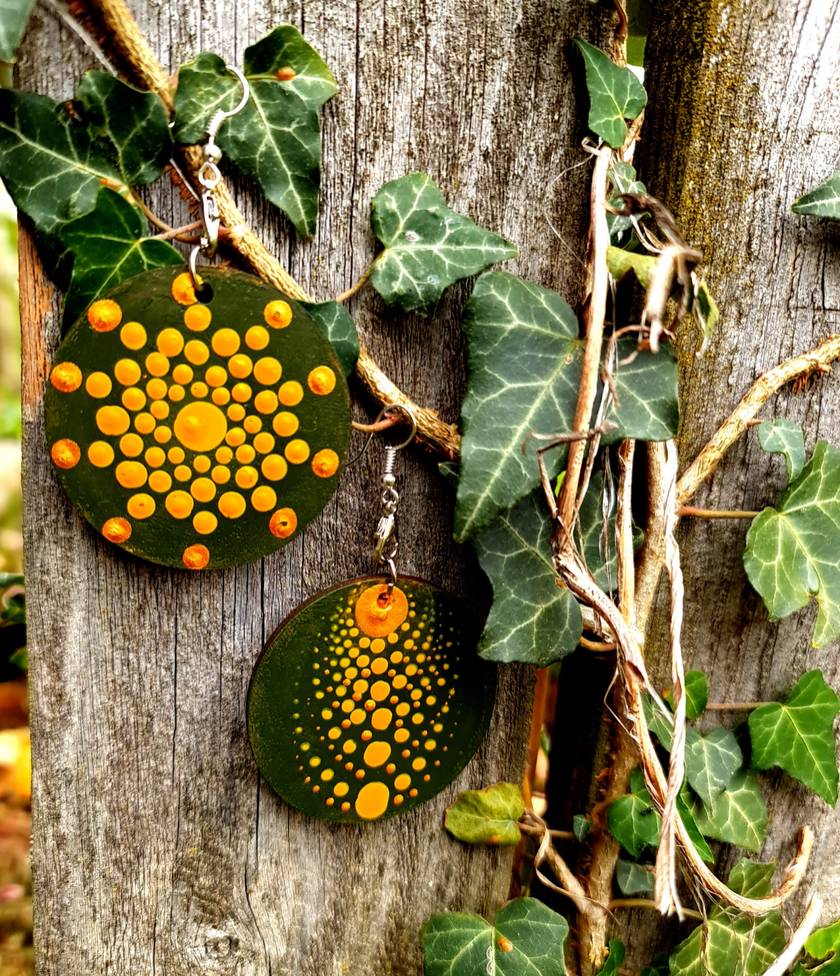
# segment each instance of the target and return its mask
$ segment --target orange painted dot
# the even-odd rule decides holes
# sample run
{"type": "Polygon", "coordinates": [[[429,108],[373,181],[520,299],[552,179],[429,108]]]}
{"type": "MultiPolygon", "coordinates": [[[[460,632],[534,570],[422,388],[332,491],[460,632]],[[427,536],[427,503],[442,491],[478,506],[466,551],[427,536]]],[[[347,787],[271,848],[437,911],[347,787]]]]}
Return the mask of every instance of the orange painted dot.
{"type": "Polygon", "coordinates": [[[188,482],[192,476],[192,472],[189,466],[185,465],[179,465],[175,467],[173,474],[177,481],[184,482],[188,482]]]}
{"type": "Polygon", "coordinates": [[[167,385],[163,379],[159,378],[153,378],[146,383],[146,392],[150,399],[155,400],[161,400],[166,396],[167,390],[167,385]]]}
{"type": "Polygon", "coordinates": [[[172,432],[170,428],[166,426],[158,426],[153,435],[156,442],[161,444],[168,443],[172,436],[172,432]]]}
{"type": "Polygon", "coordinates": [[[205,474],[210,470],[211,464],[210,458],[205,455],[197,455],[193,460],[193,469],[200,474],[205,474]]]}
{"type": "Polygon", "coordinates": [[[185,396],[185,391],[183,386],[176,384],[172,384],[168,390],[168,396],[171,401],[175,402],[179,402],[183,400],[185,396]]]}
{"type": "Polygon", "coordinates": [[[270,434],[266,432],[261,432],[256,434],[253,440],[253,447],[258,453],[265,454],[269,453],[273,449],[275,442],[275,438],[270,434]]]}
{"type": "Polygon", "coordinates": [[[248,347],[253,350],[258,351],[265,349],[269,342],[269,332],[262,326],[257,325],[249,328],[245,334],[245,342],[248,347]]]}
{"type": "Polygon", "coordinates": [[[313,457],[311,465],[314,474],[321,478],[327,478],[333,476],[337,471],[339,464],[339,458],[337,453],[329,448],[318,451],[313,457]]]}
{"type": "Polygon", "coordinates": [[[391,752],[391,747],[387,742],[381,741],[374,741],[369,744],[366,749],[364,755],[364,761],[366,765],[374,768],[384,764],[390,756],[391,752]]]}
{"type": "Polygon", "coordinates": [[[138,488],[145,484],[147,479],[147,471],[145,467],[142,463],[135,461],[122,461],[115,467],[115,475],[118,482],[122,487],[133,489],[138,488]]]}
{"type": "Polygon", "coordinates": [[[124,407],[134,412],[142,409],[147,404],[146,395],[137,387],[129,387],[122,392],[121,401],[124,407]]]}
{"type": "Polygon", "coordinates": [[[259,477],[257,470],[253,467],[249,465],[245,465],[237,470],[235,476],[235,482],[240,488],[247,489],[254,487],[258,481],[259,477]]]}
{"type": "Polygon", "coordinates": [[[120,438],[119,446],[122,454],[128,457],[138,457],[142,452],[144,448],[144,443],[141,437],[134,433],[127,433],[120,438]]]}
{"type": "Polygon", "coordinates": [[[310,451],[309,446],[305,440],[297,438],[290,441],[286,444],[284,451],[285,456],[288,461],[293,464],[300,464],[304,462],[308,459],[310,451]]]}
{"type": "Polygon", "coordinates": [[[202,452],[214,450],[223,440],[227,431],[227,421],[222,411],[213,404],[205,402],[192,402],[183,407],[175,418],[173,427],[175,435],[182,445],[190,450],[202,452]]]}
{"type": "Polygon", "coordinates": [[[339,781],[335,783],[333,788],[333,792],[338,798],[345,796],[349,791],[349,785],[343,781],[339,781]]]}
{"type": "Polygon", "coordinates": [[[269,521],[269,530],[275,537],[282,538],[288,538],[293,534],[297,527],[297,516],[293,509],[287,507],[276,510],[269,521]]]}
{"type": "Polygon", "coordinates": [[[120,340],[126,348],[136,351],[145,346],[147,339],[146,331],[142,324],[135,322],[129,322],[124,325],[120,331],[120,340]]]}
{"type": "Polygon", "coordinates": [[[230,429],[225,437],[225,440],[228,445],[232,447],[237,447],[245,442],[246,436],[242,428],[235,427],[230,429]]]}
{"type": "MultiPolygon", "coordinates": [[[[54,388],[60,392],[66,393],[73,392],[78,389],[82,381],[82,372],[76,364],[69,362],[62,362],[54,366],[50,375],[50,379],[54,388]]],[[[106,396],[110,389],[110,381],[104,373],[92,373],[86,384],[86,390],[90,395],[98,397],[106,396]],[[93,380],[102,376],[108,385],[107,391],[101,392],[103,386],[100,379],[93,380]],[[90,389],[92,384],[95,389],[90,389]]]]}
{"type": "Polygon", "coordinates": [[[396,743],[402,743],[408,740],[411,734],[405,728],[400,728],[395,731],[394,736],[396,743]]]}
{"type": "Polygon", "coordinates": [[[277,499],[275,491],[271,487],[263,485],[256,488],[251,495],[251,503],[255,510],[262,512],[269,511],[276,505],[277,499]]]}
{"type": "Polygon", "coordinates": [[[226,484],[230,479],[230,470],[226,467],[222,465],[218,465],[212,468],[211,477],[214,482],[218,484],[226,484]]]}
{"type": "Polygon", "coordinates": [[[206,330],[211,322],[212,316],[211,310],[205,305],[195,304],[185,309],[183,318],[186,328],[194,332],[200,332],[206,330]]]}
{"type": "Polygon", "coordinates": [[[282,300],[276,300],[267,304],[264,309],[264,317],[267,324],[273,328],[285,328],[292,322],[292,310],[289,304],[282,300]]]}
{"type": "Polygon", "coordinates": [[[128,413],[121,406],[107,405],[98,409],[96,413],[96,423],[99,430],[104,434],[112,436],[120,436],[128,430],[130,421],[128,413]]]}
{"type": "Polygon", "coordinates": [[[148,483],[150,488],[154,491],[160,493],[166,492],[170,489],[172,482],[171,476],[167,472],[156,470],[149,475],[148,483]]]}
{"type": "Polygon", "coordinates": [[[244,498],[240,493],[233,491],[228,491],[223,493],[219,499],[218,504],[219,511],[227,518],[234,519],[241,517],[246,508],[246,503],[244,498]]]}
{"type": "Polygon", "coordinates": [[[263,385],[269,386],[277,383],[282,375],[282,367],[280,362],[274,357],[263,357],[258,360],[254,367],[254,378],[263,385]]]}
{"type": "Polygon", "coordinates": [[[130,386],[136,384],[139,380],[141,376],[141,370],[139,364],[133,360],[127,359],[120,359],[115,365],[114,370],[114,374],[119,383],[125,386],[130,386]]]}
{"type": "Polygon", "coordinates": [[[147,372],[154,376],[161,377],[166,375],[169,370],[169,360],[166,356],[159,352],[151,352],[146,356],[145,363],[147,372]]]}
{"type": "MultiPolygon", "coordinates": [[[[90,374],[85,382],[85,390],[92,397],[100,399],[107,397],[111,393],[112,387],[112,383],[110,377],[104,372],[97,371],[90,374]]],[[[77,384],[61,391],[68,392],[76,389],[79,384],[77,384]]],[[[53,370],[52,381],[55,387],[55,370],[53,370]]],[[[82,374],[79,371],[79,380],[82,374]]]]}
{"type": "Polygon", "coordinates": [[[156,507],[156,503],[153,497],[145,493],[138,493],[130,498],[127,503],[127,508],[128,514],[134,518],[141,520],[150,517],[154,512],[156,507]]]}
{"type": "Polygon", "coordinates": [[[110,332],[118,326],[122,318],[122,311],[117,302],[109,299],[103,299],[92,303],[87,312],[87,319],[92,328],[98,332],[110,332]]]}
{"type": "Polygon", "coordinates": [[[207,362],[209,355],[209,349],[205,343],[194,338],[186,343],[184,349],[184,354],[188,361],[194,365],[202,365],[207,362]]]}
{"type": "Polygon", "coordinates": [[[196,297],[192,277],[189,272],[184,272],[174,278],[171,288],[171,293],[176,302],[183,305],[190,305],[196,302],[196,297]]]}
{"type": "Polygon", "coordinates": [[[215,453],[215,459],[222,464],[228,464],[232,459],[233,453],[229,446],[224,445],[219,447],[215,453]]]}
{"type": "Polygon", "coordinates": [[[334,371],[328,366],[322,365],[313,369],[309,374],[307,378],[307,383],[311,391],[317,395],[323,396],[329,394],[334,390],[336,383],[336,376],[334,371]]]}
{"type": "Polygon", "coordinates": [[[187,569],[198,570],[205,568],[209,564],[210,554],[209,549],[202,544],[198,544],[189,545],[184,551],[182,557],[182,562],[187,569]]]}
{"type": "Polygon", "coordinates": [[[363,786],[355,800],[355,809],[358,816],[366,820],[372,820],[381,816],[386,811],[390,795],[389,788],[382,782],[371,782],[363,786]]]}
{"type": "Polygon", "coordinates": [[[426,759],[423,757],[417,757],[411,762],[412,768],[416,771],[422,771],[426,766],[426,759]]]}
{"type": "Polygon", "coordinates": [[[263,460],[261,464],[261,470],[264,477],[271,481],[276,481],[280,480],[286,476],[288,469],[287,461],[279,455],[275,454],[269,454],[263,460]]]}
{"type": "Polygon", "coordinates": [[[385,681],[380,680],[375,682],[371,687],[370,692],[371,696],[375,701],[380,702],[386,698],[390,692],[390,685],[385,681]]]}
{"type": "Polygon", "coordinates": [[[262,422],[261,418],[255,415],[250,415],[245,418],[243,424],[244,429],[249,433],[255,433],[262,429],[262,422]]]}
{"type": "Polygon", "coordinates": [[[274,417],[272,424],[274,430],[280,437],[287,437],[292,435],[299,429],[299,421],[296,415],[288,411],[282,411],[274,417]]]}
{"type": "Polygon", "coordinates": [[[189,493],[180,489],[176,489],[167,495],[165,501],[165,506],[170,515],[178,519],[183,519],[187,517],[192,513],[194,505],[193,499],[189,493]]]}
{"type": "Polygon", "coordinates": [[[254,460],[255,454],[253,447],[247,444],[244,444],[237,447],[235,454],[237,461],[241,464],[249,464],[254,460]]]}
{"type": "Polygon", "coordinates": [[[276,80],[283,82],[293,80],[296,76],[296,71],[290,66],[282,66],[275,73],[276,80]]]}
{"type": "Polygon", "coordinates": [[[194,480],[189,488],[192,495],[197,501],[205,503],[209,502],[215,497],[217,489],[215,484],[210,478],[200,477],[194,480]]]}
{"type": "Polygon", "coordinates": [[[215,365],[208,368],[205,374],[205,380],[210,387],[217,388],[223,385],[227,379],[227,372],[222,366],[215,365]]]}
{"type": "Polygon", "coordinates": [[[165,419],[169,416],[170,408],[166,402],[159,400],[152,403],[149,408],[152,415],[159,420],[165,419]]]}
{"type": "Polygon", "coordinates": [[[204,382],[196,381],[191,386],[190,391],[193,397],[200,399],[206,397],[209,391],[207,386],[204,382]]]}
{"type": "Polygon", "coordinates": [[[185,454],[182,448],[176,445],[168,449],[167,453],[167,457],[170,462],[177,465],[182,463],[185,458],[185,454]]]}
{"type": "Polygon", "coordinates": [[[114,461],[114,451],[110,444],[104,441],[95,441],[90,444],[87,452],[90,463],[97,467],[102,468],[107,467],[114,461]]]}
{"type": "Polygon", "coordinates": [[[217,388],[219,389],[214,389],[211,395],[211,400],[218,405],[222,406],[226,404],[230,401],[230,392],[225,388],[217,388]]]}
{"type": "Polygon", "coordinates": [[[81,457],[81,452],[78,444],[72,440],[67,438],[63,438],[54,442],[51,448],[51,457],[55,465],[60,468],[66,470],[74,468],[78,463],[81,457]]]}
{"type": "Polygon", "coordinates": [[[395,630],[406,618],[408,611],[408,603],[405,593],[398,587],[394,587],[389,599],[386,584],[377,584],[368,588],[360,595],[354,610],[356,623],[361,631],[371,637],[381,638],[395,630]]]}
{"type": "Polygon", "coordinates": [[[221,328],[214,333],[211,340],[211,344],[214,352],[218,355],[224,357],[229,357],[236,353],[240,345],[240,336],[236,331],[230,328],[221,328]]]}
{"type": "Polygon", "coordinates": [[[239,382],[232,387],[231,392],[233,399],[239,403],[247,402],[251,396],[251,387],[247,384],[243,382],[239,382]]]}
{"type": "Polygon", "coordinates": [[[228,365],[228,369],[231,375],[239,379],[247,377],[252,372],[252,361],[249,356],[240,353],[232,356],[229,360],[228,365]]]}
{"type": "Polygon", "coordinates": [[[241,404],[235,403],[229,406],[226,412],[229,419],[235,422],[241,421],[245,416],[245,409],[241,404]]]}
{"type": "Polygon", "coordinates": [[[394,781],[394,787],[401,791],[405,791],[411,785],[411,778],[409,774],[404,773],[397,776],[394,781]]]}
{"type": "Polygon", "coordinates": [[[162,330],[157,336],[156,345],[158,352],[166,357],[173,357],[178,355],[182,351],[184,344],[183,336],[179,330],[170,327],[162,330]]]}
{"type": "Polygon", "coordinates": [[[131,526],[127,519],[119,517],[108,518],[103,525],[101,531],[103,536],[110,541],[114,543],[122,543],[126,541],[130,538],[132,531],[131,526]]]}
{"type": "Polygon", "coordinates": [[[158,468],[163,465],[166,459],[166,456],[162,448],[156,446],[152,446],[145,451],[144,458],[149,467],[158,468]]]}
{"type": "Polygon", "coordinates": [[[383,657],[379,657],[374,660],[371,665],[371,669],[375,675],[382,674],[388,669],[388,661],[383,657]]]}
{"type": "Polygon", "coordinates": [[[218,522],[216,516],[212,512],[206,511],[199,511],[193,518],[193,526],[196,532],[203,535],[211,534],[217,528],[218,522]]]}
{"type": "Polygon", "coordinates": [[[278,403],[277,397],[273,391],[269,390],[263,390],[258,393],[254,399],[254,406],[259,413],[266,414],[272,413],[277,409],[278,403]]]}
{"type": "Polygon", "coordinates": [[[186,385],[192,381],[194,374],[193,369],[188,365],[184,363],[180,363],[175,366],[172,372],[172,377],[175,383],[186,385]]]}
{"type": "Polygon", "coordinates": [[[303,397],[303,389],[300,383],[294,380],[290,380],[283,383],[280,387],[278,393],[278,398],[281,404],[285,406],[294,406],[300,403],[303,397]]]}

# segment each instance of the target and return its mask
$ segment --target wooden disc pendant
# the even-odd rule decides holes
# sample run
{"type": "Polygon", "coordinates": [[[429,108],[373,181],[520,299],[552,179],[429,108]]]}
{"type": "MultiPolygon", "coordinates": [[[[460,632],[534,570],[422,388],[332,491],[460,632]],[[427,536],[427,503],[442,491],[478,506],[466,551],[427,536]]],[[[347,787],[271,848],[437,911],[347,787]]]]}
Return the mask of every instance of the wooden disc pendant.
{"type": "Polygon", "coordinates": [[[424,803],[451,782],[474,754],[487,728],[494,701],[495,671],[477,655],[478,628],[468,608],[450,594],[420,579],[401,577],[389,599],[381,576],[344,582],[321,593],[293,612],[271,637],[255,667],[248,695],[248,730],[255,759],[268,784],[288,803],[313,817],[342,822],[367,822],[382,819],[424,803]]]}
{"type": "Polygon", "coordinates": [[[73,503],[106,539],[151,562],[195,570],[230,566],[258,559],[285,544],[317,516],[335,491],[351,431],[348,388],[331,345],[304,308],[252,276],[231,270],[201,269],[205,285],[199,302],[189,273],[160,268],[127,280],[93,303],[61,342],[45,396],[46,431],[52,460],[73,503]]]}

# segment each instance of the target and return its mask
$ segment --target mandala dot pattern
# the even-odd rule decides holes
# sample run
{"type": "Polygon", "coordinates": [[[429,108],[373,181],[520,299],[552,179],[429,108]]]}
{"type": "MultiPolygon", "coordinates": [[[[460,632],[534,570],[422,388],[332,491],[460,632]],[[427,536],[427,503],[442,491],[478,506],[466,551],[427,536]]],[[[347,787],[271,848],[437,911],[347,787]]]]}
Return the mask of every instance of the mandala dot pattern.
{"type": "Polygon", "coordinates": [[[350,420],[348,388],[330,343],[304,309],[253,277],[234,271],[208,269],[202,272],[211,297],[199,302],[189,273],[160,269],[134,277],[93,302],[60,345],[44,397],[49,457],[72,500],[103,538],[153,562],[194,570],[235,565],[264,556],[291,540],[318,514],[335,491],[349,440],[350,420]]]}
{"type": "Polygon", "coordinates": [[[475,752],[485,732],[493,706],[494,670],[476,655],[478,632],[470,612],[451,595],[421,580],[401,578],[389,598],[386,585],[376,577],[341,584],[319,595],[292,614],[271,638],[255,668],[248,696],[248,729],[255,758],[268,783],[286,802],[315,817],[342,822],[371,822],[409,809],[433,797],[457,776],[475,752]]]}

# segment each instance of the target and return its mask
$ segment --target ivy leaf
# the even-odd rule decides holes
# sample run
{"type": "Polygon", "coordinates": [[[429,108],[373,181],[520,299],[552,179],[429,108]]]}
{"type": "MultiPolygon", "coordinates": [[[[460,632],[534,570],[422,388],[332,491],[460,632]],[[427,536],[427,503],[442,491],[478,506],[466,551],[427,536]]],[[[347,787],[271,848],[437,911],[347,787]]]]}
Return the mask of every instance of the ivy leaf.
{"type": "Polygon", "coordinates": [[[167,113],[161,100],[154,94],[137,90],[107,72],[92,70],[85,74],[77,89],[75,98],[79,105],[82,116],[92,130],[111,144],[120,170],[126,182],[133,186],[151,183],[159,177],[171,154],[172,144],[167,113]]]}
{"type": "Polygon", "coordinates": [[[706,804],[711,804],[719,794],[729,787],[735,774],[743,765],[743,756],[737,740],[731,730],[717,727],[704,734],[700,734],[692,729],[687,730],[685,751],[686,779],[689,784],[706,804]]]}
{"type": "Polygon", "coordinates": [[[703,337],[703,341],[699,353],[703,352],[720,319],[719,309],[705,281],[700,279],[692,289],[691,312],[703,337]]]}
{"type": "Polygon", "coordinates": [[[760,445],[766,452],[781,454],[784,458],[788,481],[789,483],[800,474],[805,464],[805,449],[802,429],[796,424],[784,418],[764,421],[758,428],[758,437],[760,445]]]}
{"type": "Polygon", "coordinates": [[[615,370],[613,379],[620,410],[612,404],[605,417],[606,424],[611,426],[602,437],[602,444],[614,443],[626,438],[650,441],[668,440],[676,435],[679,417],[677,364],[670,347],[664,347],[656,354],[638,349],[634,339],[622,339],[617,343],[617,357],[620,364],[615,370]]]}
{"type": "Polygon", "coordinates": [[[715,858],[712,851],[698,826],[691,808],[687,789],[684,786],[677,798],[677,808],[686,830],[702,860],[710,864],[714,864],[715,858]]]}
{"type": "Polygon", "coordinates": [[[673,723],[662,711],[648,694],[642,694],[642,705],[647,725],[652,733],[657,737],[661,746],[670,753],[673,737],[673,723]]]}
{"type": "Polygon", "coordinates": [[[617,281],[621,281],[628,273],[632,272],[641,286],[645,289],[649,287],[651,273],[657,260],[657,255],[631,251],[610,245],[607,250],[607,263],[609,274],[617,281]]]}
{"type": "Polygon", "coordinates": [[[645,787],[643,776],[640,770],[636,768],[631,775],[630,792],[610,803],[607,809],[607,824],[610,834],[633,858],[637,858],[646,847],[654,847],[658,844],[660,821],[659,816],[653,808],[649,793],[645,787]]]}
{"type": "Polygon", "coordinates": [[[620,969],[625,957],[625,947],[621,941],[614,939],[610,939],[608,943],[608,955],[602,967],[596,976],[618,976],[620,969]]]}
{"type": "Polygon", "coordinates": [[[518,822],[526,809],[520,786],[503,782],[478,790],[469,790],[461,793],[447,809],[445,816],[445,827],[456,839],[473,844],[513,845],[519,842],[521,835],[518,822]]]}
{"type": "Polygon", "coordinates": [[[421,173],[413,173],[385,184],[374,196],[371,207],[371,223],[374,234],[385,247],[374,263],[371,278],[372,285],[388,304],[395,304],[405,311],[424,309],[436,302],[448,286],[459,280],[478,273],[492,264],[514,257],[517,252],[515,245],[448,208],[440,190],[429,177],[421,173]]]}
{"type": "Polygon", "coordinates": [[[814,930],[807,939],[804,947],[807,954],[815,960],[822,960],[821,964],[813,968],[806,968],[800,963],[793,971],[793,976],[840,976],[840,920],[831,924],[814,930]]]}
{"type": "Polygon", "coordinates": [[[698,718],[704,711],[708,702],[708,680],[704,672],[694,670],[690,670],[685,673],[686,718],[690,720],[698,718]]]}
{"type": "Polygon", "coordinates": [[[736,845],[753,852],[759,851],[766,838],[768,815],[758,782],[751,772],[741,771],[734,775],[727,788],[720,793],[709,804],[699,803],[694,805],[692,811],[699,829],[706,837],[736,845]]]}
{"type": "MultiPolygon", "coordinates": [[[[250,98],[241,111],[222,124],[216,140],[223,151],[246,175],[256,180],[269,200],[286,213],[300,235],[314,234],[317,213],[320,172],[320,125],[318,108],[337,91],[333,76],[321,58],[292,25],[282,25],[244,52],[243,70],[250,86],[250,98]]],[[[181,143],[194,143],[203,140],[211,116],[220,110],[231,111],[242,97],[239,82],[217,55],[204,52],[180,68],[175,100],[175,139],[181,143]]]]}
{"type": "Polygon", "coordinates": [[[359,338],[353,319],[342,305],[333,300],[319,303],[300,303],[308,312],[332,345],[341,366],[347,377],[353,372],[359,353],[359,338]]]}
{"type": "Polygon", "coordinates": [[[139,211],[113,190],[103,188],[98,195],[95,208],[88,214],[64,225],[61,235],[62,242],[74,253],[71,281],[65,297],[64,322],[67,326],[75,321],[98,295],[127,278],[153,268],[183,265],[183,256],[168,243],[144,236],[144,220],[139,211]]]}
{"type": "Polygon", "coordinates": [[[581,39],[575,39],[575,44],[581,53],[585,64],[586,82],[590,102],[588,120],[589,128],[613,148],[619,148],[624,144],[628,130],[625,120],[634,120],[645,107],[647,100],[645,89],[631,69],[617,65],[603,51],[581,39]]]}
{"type": "Polygon", "coordinates": [[[592,827],[592,822],[588,817],[579,814],[573,816],[573,821],[572,826],[573,832],[578,843],[584,843],[592,827]]]}
{"type": "Polygon", "coordinates": [[[766,508],[753,520],[747,535],[744,564],[750,582],[762,598],[772,619],[780,619],[807,605],[813,596],[819,607],[813,639],[813,647],[824,647],[840,635],[840,452],[826,442],[819,441],[808,463],[781,496],[776,508],[766,508]]]}
{"type": "Polygon", "coordinates": [[[591,479],[590,484],[580,509],[579,519],[580,551],[598,586],[609,592],[615,590],[617,583],[617,555],[614,544],[615,532],[615,515],[614,506],[610,505],[606,519],[604,508],[604,475],[596,470],[591,479]]]}
{"type": "Polygon", "coordinates": [[[482,918],[472,914],[453,912],[437,914],[424,925],[421,933],[424,953],[424,976],[471,976],[488,971],[491,966],[495,976],[565,976],[564,944],[568,934],[568,924],[564,918],[536,899],[518,898],[508,903],[498,912],[492,925],[482,918]]]}
{"type": "Polygon", "coordinates": [[[14,60],[16,52],[27,26],[35,0],[0,0],[0,60],[10,62],[14,60]]]}
{"type": "Polygon", "coordinates": [[[616,867],[616,881],[621,892],[626,896],[648,894],[654,890],[653,876],[649,866],[642,865],[619,858],[616,867]]]}
{"type": "MultiPolygon", "coordinates": [[[[644,184],[636,179],[636,171],[632,165],[613,158],[610,163],[610,180],[612,187],[612,196],[608,203],[615,209],[622,209],[625,205],[620,195],[625,193],[640,194],[646,194],[646,188],[644,184]]],[[[632,217],[607,213],[607,222],[612,243],[616,243],[632,225],[632,217]]]]}
{"type": "MultiPolygon", "coordinates": [[[[731,976],[736,973],[740,976],[761,976],[784,949],[786,939],[778,911],[756,918],[739,913],[716,904],[712,909],[706,922],[694,929],[670,956],[670,976],[731,976]]],[[[769,893],[774,866],[742,861],[731,872],[728,884],[742,895],[761,897],[769,893]]]]}
{"type": "Polygon", "coordinates": [[[792,206],[793,211],[800,214],[840,219],[840,170],[837,170],[825,181],[812,190],[797,199],[792,206]]]}
{"type": "Polygon", "coordinates": [[[840,709],[840,698],[826,683],[820,669],[815,669],[806,673],[797,683],[785,701],[764,704],[752,711],[748,720],[752,746],[752,767],[763,770],[776,765],[807,786],[832,806],[836,804],[838,793],[838,773],[835,750],[834,721],[840,709]]]}
{"type": "Polygon", "coordinates": [[[0,175],[17,208],[30,217],[38,230],[48,234],[55,233],[62,224],[92,211],[101,185],[108,185],[125,194],[130,193],[118,170],[90,129],[72,120],[63,106],[44,96],[5,89],[0,91],[0,175]]]}

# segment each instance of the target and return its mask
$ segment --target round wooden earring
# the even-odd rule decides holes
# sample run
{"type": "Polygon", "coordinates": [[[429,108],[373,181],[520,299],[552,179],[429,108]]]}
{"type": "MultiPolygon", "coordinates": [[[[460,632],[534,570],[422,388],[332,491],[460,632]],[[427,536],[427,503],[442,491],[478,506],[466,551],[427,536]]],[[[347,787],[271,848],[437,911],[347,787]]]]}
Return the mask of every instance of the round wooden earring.
{"type": "Polygon", "coordinates": [[[71,500],[100,534],[128,551],[156,563],[195,570],[231,566],[257,559],[283,546],[319,514],[336,489],[350,434],[349,396],[346,382],[330,343],[304,308],[254,277],[236,271],[205,268],[200,298],[189,273],[160,268],[129,279],[92,303],[60,345],[45,396],[47,442],[53,462],[71,500]]]}

